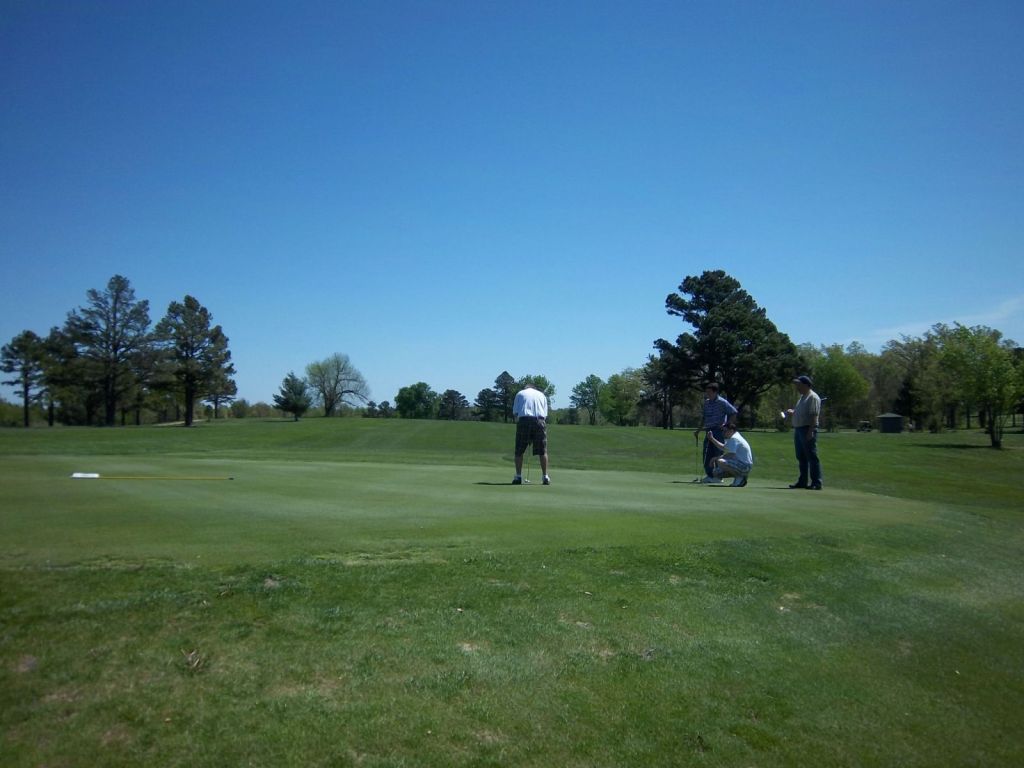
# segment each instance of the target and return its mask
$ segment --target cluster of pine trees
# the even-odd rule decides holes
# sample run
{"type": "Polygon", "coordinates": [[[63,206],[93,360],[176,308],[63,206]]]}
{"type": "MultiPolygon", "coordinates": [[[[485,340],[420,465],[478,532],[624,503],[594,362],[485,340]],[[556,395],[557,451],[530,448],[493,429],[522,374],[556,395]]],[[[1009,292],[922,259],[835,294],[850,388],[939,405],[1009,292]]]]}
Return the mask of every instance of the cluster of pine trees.
{"type": "Polygon", "coordinates": [[[2,347],[2,370],[13,377],[3,382],[16,387],[23,405],[25,427],[29,424],[30,409],[35,403],[43,408],[51,425],[112,425],[142,422],[144,412],[154,413],[160,421],[180,420],[191,426],[197,403],[209,402],[215,412],[237,394],[227,336],[219,325],[214,325],[211,313],[192,296],[171,302],[164,317],[152,326],[148,300],[137,299],[128,278],[115,274],[103,290],[89,289],[86,304],[70,311],[63,325],[53,327],[45,337],[26,329],[2,347]]]}

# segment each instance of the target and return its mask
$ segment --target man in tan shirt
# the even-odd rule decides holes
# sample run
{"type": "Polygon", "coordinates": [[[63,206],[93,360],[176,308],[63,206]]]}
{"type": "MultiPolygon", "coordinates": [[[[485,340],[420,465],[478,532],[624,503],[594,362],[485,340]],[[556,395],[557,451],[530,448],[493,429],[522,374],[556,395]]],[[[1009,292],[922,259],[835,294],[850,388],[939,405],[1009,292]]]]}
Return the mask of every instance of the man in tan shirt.
{"type": "Polygon", "coordinates": [[[818,457],[816,440],[821,406],[821,398],[812,388],[813,382],[808,375],[802,375],[792,380],[800,396],[794,408],[787,411],[791,416],[794,429],[794,444],[799,467],[799,479],[788,487],[816,490],[821,490],[822,486],[821,464],[818,457]]]}

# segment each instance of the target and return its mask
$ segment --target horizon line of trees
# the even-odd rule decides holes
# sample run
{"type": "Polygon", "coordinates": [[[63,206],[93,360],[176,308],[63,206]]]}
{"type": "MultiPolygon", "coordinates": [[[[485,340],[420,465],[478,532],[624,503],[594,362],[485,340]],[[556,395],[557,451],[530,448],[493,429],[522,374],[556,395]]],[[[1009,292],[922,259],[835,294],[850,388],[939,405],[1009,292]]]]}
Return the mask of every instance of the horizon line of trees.
{"type": "Polygon", "coordinates": [[[665,300],[666,313],[680,317],[688,328],[673,341],[657,339],[643,366],[627,368],[604,379],[593,373],[573,387],[567,408],[554,409],[555,386],[545,375],[515,377],[505,370],[471,402],[454,388],[438,393],[422,380],[400,389],[392,403],[371,401],[366,380],[345,354],[337,353],[306,366],[303,378],[290,371],[271,405],[237,400],[226,335],[194,297],[171,303],[166,316],[150,331],[147,301],[137,301],[127,279],[115,274],[104,291],[89,290],[87,305],[70,312],[64,326],[42,338],[27,330],[3,347],[3,371],[17,376],[5,382],[19,387],[27,427],[31,405],[42,406],[50,424],[113,424],[147,408],[164,417],[172,410],[190,424],[195,403],[206,402],[216,418],[222,405],[230,405],[230,416],[291,414],[296,420],[316,406],[326,416],[354,413],[367,417],[497,421],[509,422],[514,395],[529,381],[546,393],[552,405],[552,420],[572,424],[650,425],[670,429],[677,425],[699,423],[705,385],[713,380],[740,411],[740,426],[785,426],[777,414],[793,403],[792,377],[805,372],[813,377],[816,391],[825,399],[824,427],[858,426],[890,411],[902,415],[910,425],[935,431],[978,423],[999,447],[1007,420],[1024,411],[1024,350],[991,327],[936,324],[921,337],[900,336],[874,355],[858,342],[847,345],[797,345],[778,329],[736,279],[718,269],[687,277],[665,300]]]}
{"type": "MultiPolygon", "coordinates": [[[[293,371],[286,375],[273,399],[277,411],[292,415],[296,421],[314,406],[321,406],[324,417],[334,415],[335,410],[327,407],[332,401],[340,405],[337,414],[356,412],[367,418],[386,418],[503,421],[508,422],[512,416],[512,406],[516,393],[529,383],[541,390],[552,402],[557,390],[545,375],[532,374],[516,378],[505,370],[495,379],[494,386],[480,391],[472,405],[464,394],[453,389],[439,393],[422,381],[400,388],[393,404],[386,400],[378,403],[369,399],[369,391],[362,376],[344,355],[336,355],[326,361],[307,366],[305,377],[299,377],[293,371]],[[314,375],[329,362],[333,371],[341,364],[350,376],[339,380],[348,382],[349,389],[324,387],[324,378],[314,375]],[[338,396],[328,396],[329,391],[338,396]]],[[[336,382],[340,379],[333,375],[327,381],[336,382]]]]}
{"type": "MultiPolygon", "coordinates": [[[[740,411],[740,425],[787,428],[779,414],[796,400],[791,379],[804,372],[813,378],[816,390],[824,399],[823,426],[828,429],[873,425],[877,417],[894,411],[904,417],[910,427],[937,431],[976,424],[989,434],[992,445],[999,448],[1008,419],[1024,412],[1024,350],[991,327],[936,324],[922,337],[903,336],[888,343],[875,355],[858,342],[847,345],[797,345],[772,322],[736,279],[719,269],[687,277],[664,301],[667,313],[681,318],[690,327],[673,342],[658,338],[645,364],[609,375],[607,381],[592,373],[572,388],[569,408],[554,411],[554,419],[562,423],[579,424],[647,425],[671,429],[677,424],[699,424],[706,383],[717,382],[722,392],[740,411]]],[[[507,371],[498,376],[493,387],[481,391],[472,407],[461,393],[450,389],[440,395],[422,381],[401,389],[394,405],[368,402],[363,415],[373,417],[509,420],[513,396],[530,378],[551,396],[555,388],[544,376],[515,379],[507,371]]]]}
{"type": "MultiPolygon", "coordinates": [[[[680,334],[674,343],[660,338],[654,342],[657,356],[651,355],[641,372],[622,372],[637,390],[636,406],[659,412],[659,425],[671,429],[677,408],[698,397],[707,382],[718,382],[724,395],[741,411],[741,425],[783,425],[777,414],[794,401],[791,378],[804,372],[813,378],[815,391],[826,399],[823,414],[825,427],[856,426],[891,411],[902,415],[910,424],[936,431],[964,424],[969,428],[974,416],[990,436],[992,447],[1001,447],[1003,430],[1011,416],[1024,412],[1024,350],[990,327],[936,324],[921,338],[905,336],[887,343],[879,355],[870,354],[862,344],[815,346],[807,344],[797,346],[769,320],[764,309],[729,275],[720,269],[688,277],[664,300],[667,313],[679,317],[693,330],[680,334]]],[[[601,412],[611,421],[637,420],[634,413],[605,405],[601,412]]],[[[598,379],[579,391],[579,398],[594,403],[588,393],[602,384],[598,379]]],[[[605,388],[622,389],[610,380],[605,388]]],[[[608,397],[612,405],[622,397],[608,397]]]]}

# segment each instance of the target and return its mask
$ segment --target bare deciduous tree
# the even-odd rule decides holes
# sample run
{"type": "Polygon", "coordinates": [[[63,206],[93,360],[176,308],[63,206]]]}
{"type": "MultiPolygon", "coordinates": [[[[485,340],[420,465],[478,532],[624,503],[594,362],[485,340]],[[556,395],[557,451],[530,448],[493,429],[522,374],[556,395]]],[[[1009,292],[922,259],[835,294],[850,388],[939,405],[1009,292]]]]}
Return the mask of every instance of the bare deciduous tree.
{"type": "Polygon", "coordinates": [[[367,384],[362,375],[345,354],[335,353],[324,360],[308,364],[306,368],[306,378],[315,395],[316,402],[323,407],[325,416],[332,416],[341,404],[357,405],[368,401],[370,392],[367,384]]]}

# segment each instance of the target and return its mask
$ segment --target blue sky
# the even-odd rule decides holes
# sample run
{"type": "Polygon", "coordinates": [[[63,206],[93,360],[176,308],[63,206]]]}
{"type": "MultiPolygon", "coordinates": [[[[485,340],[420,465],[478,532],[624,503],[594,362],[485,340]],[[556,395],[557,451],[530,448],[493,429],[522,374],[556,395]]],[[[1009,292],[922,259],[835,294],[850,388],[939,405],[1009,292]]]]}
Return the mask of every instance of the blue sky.
{"type": "Polygon", "coordinates": [[[473,398],[502,372],[547,374],[565,406],[576,382],[644,364],[656,337],[675,338],[685,327],[664,312],[664,299],[688,275],[719,268],[730,272],[796,343],[863,343],[872,351],[901,334],[919,335],[936,322],[990,325],[1024,344],[1024,4],[1017,2],[273,2],[74,2],[0,0],[0,341],[29,328],[43,334],[116,273],[126,275],[158,321],[170,302],[191,294],[207,307],[230,338],[241,398],[269,401],[285,375],[338,351],[349,355],[381,402],[417,380],[473,398]]]}

